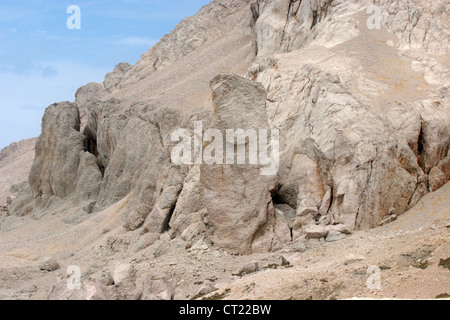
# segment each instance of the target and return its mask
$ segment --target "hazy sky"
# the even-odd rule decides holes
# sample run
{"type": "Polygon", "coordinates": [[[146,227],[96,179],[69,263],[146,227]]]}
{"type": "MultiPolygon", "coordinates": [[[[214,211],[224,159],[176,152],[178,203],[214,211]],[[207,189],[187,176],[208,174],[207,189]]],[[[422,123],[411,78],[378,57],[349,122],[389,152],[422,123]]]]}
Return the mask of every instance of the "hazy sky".
{"type": "Polygon", "coordinates": [[[119,62],[136,63],[142,55],[165,34],[170,32],[181,19],[194,14],[210,0],[94,0],[90,1],[40,0],[0,0],[0,149],[15,141],[40,135],[41,117],[46,107],[52,103],[66,100],[73,101],[76,90],[91,81],[102,82],[106,73],[112,71],[119,62]],[[81,11],[81,30],[68,30],[66,22],[71,15],[66,12],[69,5],[77,5],[81,11]]]}

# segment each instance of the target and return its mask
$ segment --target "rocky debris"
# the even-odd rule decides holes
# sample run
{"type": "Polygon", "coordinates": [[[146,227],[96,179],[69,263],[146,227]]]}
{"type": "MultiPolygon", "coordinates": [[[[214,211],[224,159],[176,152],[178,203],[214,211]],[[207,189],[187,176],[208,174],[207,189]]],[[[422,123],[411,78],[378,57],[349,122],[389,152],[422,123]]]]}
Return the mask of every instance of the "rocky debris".
{"type": "Polygon", "coordinates": [[[59,263],[54,259],[53,258],[49,258],[44,261],[39,265],[39,269],[43,271],[46,271],[50,272],[58,270],[60,267],[59,263]]]}
{"type": "Polygon", "coordinates": [[[174,287],[168,282],[165,276],[157,272],[152,271],[148,274],[144,280],[143,290],[140,296],[140,300],[173,300],[175,293],[174,287]]]}
{"type": "Polygon", "coordinates": [[[111,93],[120,83],[124,77],[127,72],[132,68],[130,64],[126,63],[119,63],[112,72],[108,73],[105,77],[103,84],[104,88],[106,92],[111,93]]]}
{"type": "Polygon", "coordinates": [[[253,273],[258,271],[259,270],[259,266],[258,262],[252,262],[250,263],[249,263],[240,268],[237,272],[233,273],[233,275],[240,276],[241,276],[253,273]]]}
{"type": "Polygon", "coordinates": [[[66,282],[62,282],[52,287],[47,299],[50,300],[112,300],[115,296],[110,294],[103,284],[100,281],[88,280],[78,288],[69,288],[66,282]]]}

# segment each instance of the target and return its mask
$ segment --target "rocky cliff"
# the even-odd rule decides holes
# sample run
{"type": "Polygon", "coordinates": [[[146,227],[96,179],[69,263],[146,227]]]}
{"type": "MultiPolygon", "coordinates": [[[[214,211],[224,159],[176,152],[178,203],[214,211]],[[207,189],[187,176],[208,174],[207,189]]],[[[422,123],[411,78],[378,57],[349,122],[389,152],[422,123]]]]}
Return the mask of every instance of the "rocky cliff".
{"type": "MultiPolygon", "coordinates": [[[[423,196],[442,187],[450,179],[449,22],[449,5],[446,1],[416,0],[412,1],[270,0],[214,0],[194,16],[186,19],[144,55],[136,65],[120,64],[99,84],[91,83],[77,91],[75,102],[61,102],[48,107],[42,121],[42,133],[36,143],[34,163],[29,174],[29,187],[9,206],[8,217],[30,215],[36,219],[52,214],[71,214],[69,221],[80,221],[112,209],[121,218],[123,249],[136,252],[159,244],[160,234],[186,243],[186,247],[204,245],[244,254],[273,251],[304,238],[325,238],[329,233],[348,234],[355,230],[374,228],[412,208],[423,196]],[[170,138],[175,130],[185,127],[192,140],[196,134],[194,123],[201,121],[204,130],[249,129],[279,130],[278,172],[269,176],[260,175],[260,164],[175,164],[170,157],[176,143],[170,138]]],[[[199,148],[204,151],[209,145],[205,142],[199,148]]]]}
{"type": "MultiPolygon", "coordinates": [[[[120,63],[106,78],[104,84],[90,84],[78,90],[75,103],[59,103],[48,108],[43,119],[42,134],[36,144],[36,156],[29,178],[34,200],[33,216],[40,216],[58,204],[71,202],[75,206],[91,206],[94,211],[102,210],[131,194],[124,227],[131,231],[145,226],[145,232],[161,233],[169,230],[172,237],[180,236],[186,231],[207,235],[208,241],[228,249],[250,253],[259,233],[273,233],[265,244],[254,245],[256,250],[272,250],[275,243],[286,241],[303,236],[311,226],[320,225],[324,232],[340,224],[342,229],[372,228],[391,215],[398,215],[410,208],[425,194],[442,186],[450,177],[449,146],[448,49],[449,32],[444,3],[375,1],[380,11],[380,29],[368,28],[370,16],[366,11],[371,2],[278,0],[274,1],[213,1],[195,16],[185,20],[170,34],[141,58],[135,67],[120,63]],[[224,126],[244,129],[242,121],[256,122],[259,128],[277,128],[281,131],[280,169],[271,183],[263,182],[245,166],[234,173],[224,173],[228,166],[213,167],[208,165],[178,166],[171,162],[170,153],[175,144],[170,139],[171,132],[179,128],[193,128],[193,120],[201,120],[212,127],[220,112],[231,119],[224,126]],[[228,86],[224,99],[209,100],[204,83],[209,80],[204,74],[187,75],[179,60],[195,55],[211,55],[213,60],[225,60],[242,48],[246,48],[240,61],[247,70],[233,70],[236,76],[227,76],[228,86]],[[136,85],[154,76],[157,89],[172,91],[172,85],[165,76],[174,65],[179,77],[176,82],[201,82],[192,91],[174,98],[136,85]],[[295,209],[294,222],[284,226],[286,235],[279,237],[273,232],[276,223],[273,207],[283,205],[282,216],[295,209]],[[255,93],[240,92],[248,85],[238,74],[262,85],[255,93]],[[219,42],[232,42],[235,50],[214,52],[219,42]],[[207,26],[216,21],[221,27],[207,26]]],[[[214,63],[208,70],[211,75],[217,72],[214,63]]],[[[12,214],[25,214],[13,207],[12,214]]]]}

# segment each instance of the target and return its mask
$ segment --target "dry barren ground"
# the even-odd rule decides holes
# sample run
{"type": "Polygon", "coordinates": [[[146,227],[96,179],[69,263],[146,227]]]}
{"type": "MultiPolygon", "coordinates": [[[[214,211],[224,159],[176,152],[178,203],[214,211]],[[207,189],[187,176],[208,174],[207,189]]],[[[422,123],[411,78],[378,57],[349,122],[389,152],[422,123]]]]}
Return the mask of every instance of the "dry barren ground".
{"type": "Polygon", "coordinates": [[[121,226],[120,208],[126,203],[127,199],[100,213],[87,217],[85,221],[75,225],[65,223],[67,216],[61,216],[56,212],[39,220],[27,218],[11,217],[4,221],[0,234],[0,299],[46,299],[53,286],[67,277],[66,270],[69,265],[79,265],[83,273],[82,279],[97,278],[107,270],[112,274],[118,264],[129,263],[134,265],[140,276],[151,270],[163,271],[176,289],[175,299],[301,299],[397,298],[402,299],[431,299],[448,297],[450,293],[449,245],[450,199],[450,182],[441,189],[424,197],[415,207],[387,225],[367,231],[358,231],[344,239],[334,242],[311,240],[294,243],[278,252],[245,256],[235,256],[220,250],[205,247],[201,242],[190,247],[180,239],[171,239],[165,234],[155,244],[140,250],[131,245],[134,235],[125,233],[121,226]],[[39,271],[39,264],[47,257],[55,257],[62,267],[54,272],[39,271]],[[211,280],[217,289],[208,295],[199,297],[195,295],[206,280],[211,280]],[[258,262],[258,271],[242,276],[235,275],[244,266],[253,262],[258,262]],[[370,274],[367,270],[379,270],[380,288],[368,289],[367,282],[376,286],[377,274],[370,274]],[[281,266],[281,255],[291,263],[286,266],[281,266]]]}

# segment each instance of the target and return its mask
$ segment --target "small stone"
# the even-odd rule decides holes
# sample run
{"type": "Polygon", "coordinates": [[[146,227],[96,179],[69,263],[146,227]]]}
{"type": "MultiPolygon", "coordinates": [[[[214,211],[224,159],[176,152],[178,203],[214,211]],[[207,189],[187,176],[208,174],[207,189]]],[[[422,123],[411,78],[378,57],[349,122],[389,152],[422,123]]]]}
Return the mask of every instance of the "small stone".
{"type": "Polygon", "coordinates": [[[232,275],[235,275],[242,276],[248,274],[256,272],[259,269],[258,262],[252,262],[244,266],[237,272],[232,275]]]}
{"type": "Polygon", "coordinates": [[[59,269],[60,267],[60,266],[56,260],[51,258],[52,259],[47,259],[39,265],[40,270],[51,272],[59,269]]]}
{"type": "Polygon", "coordinates": [[[296,242],[298,243],[294,243],[291,247],[291,251],[295,252],[299,252],[301,253],[306,251],[307,249],[306,245],[304,244],[306,243],[300,242],[296,242]]]}
{"type": "Polygon", "coordinates": [[[198,292],[196,296],[198,296],[198,297],[206,295],[216,290],[218,290],[217,289],[213,282],[209,280],[206,280],[203,284],[199,291],[198,292]]]}
{"type": "Polygon", "coordinates": [[[313,225],[308,227],[305,230],[307,239],[318,239],[326,237],[328,235],[328,231],[325,226],[313,225]]]}
{"type": "Polygon", "coordinates": [[[290,264],[290,262],[283,256],[280,257],[282,262],[281,265],[282,266],[289,266],[290,264]]]}
{"type": "Polygon", "coordinates": [[[99,280],[104,286],[110,286],[114,284],[114,280],[112,276],[109,271],[104,271],[100,277],[99,280]]]}
{"type": "Polygon", "coordinates": [[[330,230],[325,240],[328,242],[332,242],[341,240],[347,237],[346,236],[340,232],[334,230],[330,230]]]}

